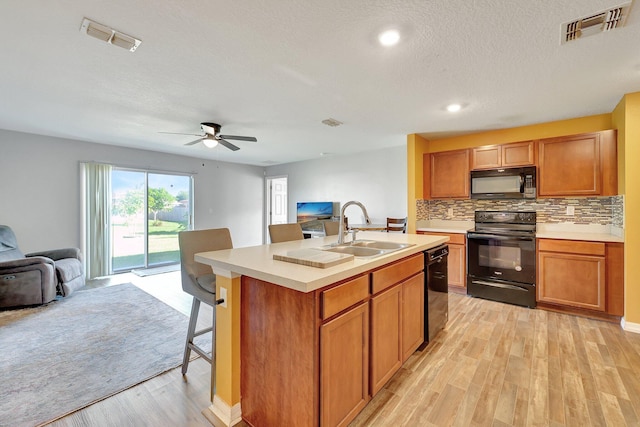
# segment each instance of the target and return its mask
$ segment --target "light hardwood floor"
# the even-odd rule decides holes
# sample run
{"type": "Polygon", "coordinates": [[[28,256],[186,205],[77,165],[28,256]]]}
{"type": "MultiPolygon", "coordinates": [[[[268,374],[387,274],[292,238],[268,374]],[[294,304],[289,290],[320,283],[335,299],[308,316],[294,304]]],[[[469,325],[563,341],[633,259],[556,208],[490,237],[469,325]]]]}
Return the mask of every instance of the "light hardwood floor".
{"type": "Polygon", "coordinates": [[[421,353],[415,353],[352,424],[356,426],[451,426],[640,426],[640,335],[622,331],[619,325],[541,310],[533,310],[450,293],[450,318],[446,329],[421,353]]]}
{"type": "MultiPolygon", "coordinates": [[[[619,325],[541,310],[533,310],[450,293],[450,318],[446,329],[422,352],[415,353],[354,421],[351,426],[582,426],[640,426],[640,335],[622,331],[619,325]]],[[[51,426],[211,426],[201,412],[209,406],[209,364],[197,358],[190,366],[186,381],[178,368],[59,420],[51,426]]],[[[181,292],[178,272],[143,278],[120,276],[164,300],[172,300],[171,305],[188,314],[190,298],[181,292]]]]}

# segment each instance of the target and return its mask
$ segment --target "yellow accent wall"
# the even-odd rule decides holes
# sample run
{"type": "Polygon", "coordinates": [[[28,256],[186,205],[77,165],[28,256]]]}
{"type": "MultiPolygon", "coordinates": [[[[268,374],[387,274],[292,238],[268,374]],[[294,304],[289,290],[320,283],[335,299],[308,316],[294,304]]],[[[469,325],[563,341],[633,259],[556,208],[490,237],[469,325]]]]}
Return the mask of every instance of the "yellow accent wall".
{"type": "Polygon", "coordinates": [[[227,288],[227,307],[216,306],[216,335],[215,394],[231,407],[240,402],[240,281],[240,277],[229,278],[218,274],[216,278],[216,295],[220,295],[220,287],[227,288]]]}
{"type": "Polygon", "coordinates": [[[598,115],[570,119],[512,128],[495,130],[453,137],[436,139],[430,139],[428,145],[430,152],[435,152],[467,148],[479,146],[507,143],[574,134],[612,129],[611,113],[598,115]]]}
{"type": "Polygon", "coordinates": [[[613,124],[618,128],[618,143],[619,187],[620,193],[624,195],[625,223],[625,322],[633,323],[640,326],[640,264],[636,256],[640,251],[640,169],[637,161],[640,157],[640,92],[625,95],[612,113],[613,124]]]}
{"type": "Polygon", "coordinates": [[[407,135],[407,170],[408,175],[407,179],[408,195],[407,199],[408,205],[408,220],[407,233],[415,233],[416,229],[416,220],[417,215],[416,208],[416,202],[423,198],[423,154],[428,152],[428,141],[416,134],[407,135]]]}

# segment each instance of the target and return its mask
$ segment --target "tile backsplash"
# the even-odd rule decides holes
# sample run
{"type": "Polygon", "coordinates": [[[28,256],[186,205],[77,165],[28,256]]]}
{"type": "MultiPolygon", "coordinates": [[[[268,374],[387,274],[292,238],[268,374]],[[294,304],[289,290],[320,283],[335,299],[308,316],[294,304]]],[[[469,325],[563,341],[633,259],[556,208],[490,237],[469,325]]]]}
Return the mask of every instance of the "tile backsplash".
{"type": "Polygon", "coordinates": [[[544,198],[532,200],[479,200],[475,199],[455,200],[417,200],[417,220],[433,220],[438,219],[447,220],[474,221],[474,211],[479,210],[490,210],[537,211],[537,223],[563,223],[586,224],[609,225],[620,228],[624,228],[624,195],[606,197],[556,198],[544,198]],[[574,215],[566,215],[568,206],[574,207],[574,215]],[[449,215],[449,209],[453,209],[453,216],[449,215]]]}

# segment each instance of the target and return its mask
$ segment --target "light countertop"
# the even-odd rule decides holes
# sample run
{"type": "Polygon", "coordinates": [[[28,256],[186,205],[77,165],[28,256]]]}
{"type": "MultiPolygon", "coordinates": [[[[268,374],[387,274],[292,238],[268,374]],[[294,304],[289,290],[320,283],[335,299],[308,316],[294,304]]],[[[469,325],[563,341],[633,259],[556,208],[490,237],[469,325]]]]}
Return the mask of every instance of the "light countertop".
{"type": "Polygon", "coordinates": [[[624,233],[622,229],[611,226],[595,225],[587,225],[568,223],[550,223],[544,224],[537,224],[536,238],[542,238],[568,240],[595,241],[602,242],[613,242],[624,243],[624,233]]]}
{"type": "MultiPolygon", "coordinates": [[[[337,242],[337,236],[300,240],[273,244],[199,253],[195,254],[195,260],[212,266],[214,273],[229,277],[244,275],[303,292],[309,292],[365,272],[449,241],[447,237],[412,234],[370,232],[362,231],[357,234],[358,240],[373,240],[412,244],[412,246],[373,258],[355,258],[350,261],[327,268],[316,268],[273,259],[274,254],[285,255],[289,252],[307,248],[316,248],[337,242]]],[[[344,237],[348,243],[350,237],[344,237]]]]}
{"type": "Polygon", "coordinates": [[[416,231],[428,232],[457,233],[464,234],[468,231],[473,230],[475,225],[473,221],[438,220],[420,220],[416,222],[416,231]]]}
{"type": "MultiPolygon", "coordinates": [[[[598,225],[591,225],[567,223],[537,223],[536,238],[608,242],[624,243],[624,230],[612,226],[598,225]]],[[[422,220],[416,222],[417,231],[428,232],[453,233],[459,233],[463,234],[474,229],[474,221],[434,220],[422,220]]]]}

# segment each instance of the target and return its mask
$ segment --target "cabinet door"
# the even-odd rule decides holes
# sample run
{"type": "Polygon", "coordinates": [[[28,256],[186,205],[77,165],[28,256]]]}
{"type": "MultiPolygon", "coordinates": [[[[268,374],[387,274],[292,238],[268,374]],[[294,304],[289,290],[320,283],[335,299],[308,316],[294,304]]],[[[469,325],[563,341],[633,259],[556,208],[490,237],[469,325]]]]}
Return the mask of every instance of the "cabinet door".
{"type": "Polygon", "coordinates": [[[347,425],[364,407],[369,399],[368,389],[369,363],[369,307],[368,302],[364,302],[331,321],[321,326],[320,333],[321,358],[320,362],[321,416],[320,424],[324,426],[340,426],[347,425]]]}
{"type": "Polygon", "coordinates": [[[564,137],[540,140],[538,144],[539,156],[538,191],[539,196],[578,196],[597,195],[601,194],[601,169],[600,140],[598,132],[564,137]]]}
{"type": "Polygon", "coordinates": [[[524,142],[513,143],[502,145],[501,162],[501,167],[508,167],[529,166],[534,164],[534,141],[526,141],[524,142]]]}
{"type": "Polygon", "coordinates": [[[473,148],[472,153],[472,169],[476,170],[481,169],[490,169],[500,167],[502,162],[502,149],[500,145],[493,145],[489,146],[485,146],[473,148]]]}
{"type": "Polygon", "coordinates": [[[417,234],[422,234],[440,236],[448,236],[450,240],[447,243],[449,250],[447,275],[448,273],[448,285],[465,292],[466,294],[466,234],[457,233],[419,232],[417,234]]]}
{"type": "Polygon", "coordinates": [[[605,311],[606,306],[605,295],[605,281],[606,277],[604,256],[587,255],[567,253],[544,252],[540,251],[538,257],[538,281],[537,285],[538,301],[600,311],[605,311]]]}
{"type": "Polygon", "coordinates": [[[606,273],[607,277],[606,281],[607,293],[606,299],[607,305],[607,313],[613,315],[624,316],[624,243],[606,243],[606,273]]]}
{"type": "Polygon", "coordinates": [[[430,182],[430,194],[432,199],[443,198],[468,198],[470,177],[469,172],[469,150],[465,149],[435,153],[431,153],[430,182]]]}
{"type": "Polygon", "coordinates": [[[401,341],[402,283],[382,292],[371,299],[371,396],[375,395],[401,366],[403,360],[401,341]]]}
{"type": "Polygon", "coordinates": [[[402,362],[406,361],[409,357],[424,341],[424,302],[425,294],[424,273],[420,273],[404,282],[402,285],[402,316],[401,320],[402,330],[402,362]]]}
{"type": "Polygon", "coordinates": [[[466,245],[449,244],[448,267],[448,281],[450,286],[454,286],[460,288],[466,288],[466,245]]]}

